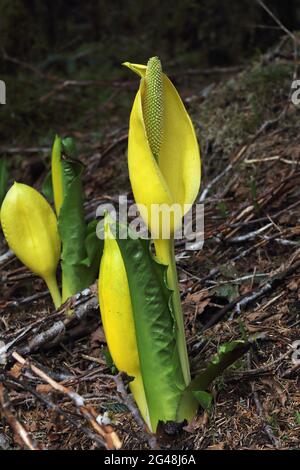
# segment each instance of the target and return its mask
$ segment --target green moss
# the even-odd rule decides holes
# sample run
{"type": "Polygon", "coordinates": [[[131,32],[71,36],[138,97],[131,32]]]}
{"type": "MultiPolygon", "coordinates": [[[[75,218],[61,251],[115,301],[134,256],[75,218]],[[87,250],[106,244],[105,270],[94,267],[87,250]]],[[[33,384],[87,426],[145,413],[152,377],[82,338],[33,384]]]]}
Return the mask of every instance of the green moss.
{"type": "MultiPolygon", "coordinates": [[[[217,85],[199,108],[192,107],[193,120],[196,124],[198,134],[202,149],[209,147],[207,159],[210,153],[215,157],[222,155],[226,157],[235,151],[253,135],[266,120],[274,119],[282,109],[283,105],[288,102],[290,89],[293,73],[293,66],[289,64],[276,64],[264,65],[260,63],[256,63],[235,77],[217,85]]],[[[220,165],[225,166],[223,158],[220,165]]]]}

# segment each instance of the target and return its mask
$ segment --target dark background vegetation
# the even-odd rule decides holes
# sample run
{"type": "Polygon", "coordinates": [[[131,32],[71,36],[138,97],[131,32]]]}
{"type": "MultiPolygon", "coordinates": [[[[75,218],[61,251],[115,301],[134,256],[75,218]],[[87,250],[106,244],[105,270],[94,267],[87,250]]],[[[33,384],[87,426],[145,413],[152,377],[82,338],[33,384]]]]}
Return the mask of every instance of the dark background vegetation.
{"type": "MultiPolygon", "coordinates": [[[[182,67],[191,64],[198,66],[205,64],[221,65],[243,61],[257,50],[268,47],[280,33],[274,27],[274,23],[254,0],[235,0],[231,1],[213,0],[178,0],[174,2],[157,0],[139,1],[135,0],[119,1],[90,0],[85,2],[78,0],[45,0],[1,0],[0,5],[1,29],[1,45],[8,55],[33,62],[44,71],[54,66],[70,74],[85,65],[100,66],[104,68],[115,67],[127,59],[144,61],[156,52],[170,64],[182,67]]],[[[267,3],[286,26],[293,30],[300,18],[300,6],[297,0],[272,0],[267,3]]],[[[4,63],[2,71],[13,71],[11,64],[4,63]]]]}
{"type": "MultiPolygon", "coordinates": [[[[52,137],[54,132],[63,128],[69,132],[83,130],[86,125],[86,110],[90,112],[88,122],[93,124],[96,138],[100,138],[104,125],[101,106],[110,96],[114,89],[114,80],[133,78],[120,64],[125,60],[144,63],[151,56],[159,54],[168,73],[183,77],[187,69],[198,70],[192,83],[197,86],[201,77],[201,70],[211,67],[229,66],[248,63],[277,41],[282,32],[266,12],[253,0],[222,1],[218,0],[178,0],[174,2],[158,0],[139,1],[135,0],[122,1],[92,0],[84,2],[77,0],[0,0],[0,78],[7,82],[7,105],[0,108],[1,130],[1,142],[19,143],[36,139],[40,144],[52,137]],[[59,80],[93,80],[98,82],[90,86],[72,86],[67,98],[58,93],[48,99],[47,95],[59,80]]],[[[300,6],[297,0],[272,0],[267,3],[286,26],[292,30],[296,28],[300,18],[300,6]]],[[[120,93],[118,114],[125,119],[132,94],[120,93]]]]}

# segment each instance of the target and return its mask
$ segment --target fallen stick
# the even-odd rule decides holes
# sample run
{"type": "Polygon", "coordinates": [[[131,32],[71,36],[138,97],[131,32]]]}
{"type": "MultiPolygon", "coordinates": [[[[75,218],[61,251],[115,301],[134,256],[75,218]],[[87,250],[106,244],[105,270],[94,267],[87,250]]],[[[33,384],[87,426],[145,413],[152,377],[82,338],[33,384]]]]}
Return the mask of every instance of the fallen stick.
{"type": "Polygon", "coordinates": [[[236,313],[240,314],[243,308],[249,305],[259,298],[273,290],[287,277],[292,274],[300,268],[300,259],[291,266],[285,270],[279,273],[277,273],[272,277],[264,284],[255,289],[250,292],[238,297],[226,305],[217,312],[203,327],[201,331],[203,332],[215,324],[230,311],[233,309],[232,316],[236,313]]]}
{"type": "Polygon", "coordinates": [[[0,256],[0,266],[4,265],[5,264],[9,261],[13,259],[15,257],[14,253],[10,250],[8,250],[8,251],[1,255],[0,256]]]}
{"type": "Polygon", "coordinates": [[[98,300],[94,292],[90,289],[84,289],[86,290],[74,296],[65,303],[60,309],[49,316],[49,314],[43,319],[36,322],[33,328],[29,325],[26,330],[33,331],[31,335],[26,334],[26,343],[21,344],[24,334],[20,334],[19,331],[15,332],[15,337],[8,341],[3,334],[0,338],[4,343],[0,349],[1,353],[5,353],[8,361],[12,353],[12,347],[16,347],[17,343],[20,343],[17,348],[19,353],[26,356],[33,352],[36,352],[42,349],[49,349],[56,346],[66,339],[76,339],[86,335],[95,330],[100,321],[100,316],[98,312],[99,307],[98,300]],[[72,315],[68,316],[64,313],[69,309],[73,310],[72,315]],[[85,322],[87,316],[94,314],[94,318],[90,318],[85,322]]]}
{"type": "Polygon", "coordinates": [[[132,414],[136,422],[144,433],[146,439],[150,448],[158,450],[159,449],[157,441],[155,435],[150,433],[147,429],[146,425],[141,416],[139,411],[134,402],[131,396],[127,393],[123,379],[123,374],[119,373],[118,375],[110,377],[114,380],[116,385],[117,389],[121,396],[124,403],[132,414]]]}
{"type": "MultiPolygon", "coordinates": [[[[261,404],[257,390],[255,388],[255,384],[252,380],[251,383],[251,387],[253,398],[257,411],[259,417],[261,421],[263,429],[268,438],[271,443],[272,444],[278,449],[280,448],[280,444],[279,440],[275,437],[271,427],[266,421],[264,414],[263,408],[261,404]]],[[[251,351],[249,351],[248,354],[247,359],[248,367],[251,368],[251,351]]]]}

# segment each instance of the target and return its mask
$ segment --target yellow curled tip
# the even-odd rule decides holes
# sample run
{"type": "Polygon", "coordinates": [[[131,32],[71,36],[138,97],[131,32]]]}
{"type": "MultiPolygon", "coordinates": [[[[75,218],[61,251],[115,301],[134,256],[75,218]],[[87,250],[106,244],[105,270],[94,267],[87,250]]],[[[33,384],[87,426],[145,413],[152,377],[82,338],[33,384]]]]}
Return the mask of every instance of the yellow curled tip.
{"type": "Polygon", "coordinates": [[[126,62],[122,63],[122,65],[128,68],[137,74],[142,78],[145,76],[147,67],[146,65],[137,64],[133,64],[129,62],[126,62]]]}
{"type": "Polygon", "coordinates": [[[104,215],[104,237],[105,241],[110,240],[115,240],[114,232],[115,231],[111,229],[111,226],[115,221],[108,211],[106,211],[104,215]]]}

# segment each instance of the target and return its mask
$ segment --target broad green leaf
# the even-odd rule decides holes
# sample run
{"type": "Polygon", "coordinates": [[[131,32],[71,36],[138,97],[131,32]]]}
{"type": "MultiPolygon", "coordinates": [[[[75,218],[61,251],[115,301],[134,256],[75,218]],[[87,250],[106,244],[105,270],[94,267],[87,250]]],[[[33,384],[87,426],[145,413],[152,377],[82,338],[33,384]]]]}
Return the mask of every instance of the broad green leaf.
{"type": "Polygon", "coordinates": [[[60,155],[56,155],[56,171],[61,173],[62,191],[62,203],[59,211],[58,222],[59,233],[62,241],[62,253],[61,262],[63,277],[63,302],[70,296],[82,290],[92,284],[95,280],[98,273],[100,260],[103,249],[103,241],[98,239],[96,235],[96,221],[87,225],[84,218],[83,201],[83,192],[81,178],[83,167],[80,161],[74,158],[77,154],[73,139],[69,138],[63,139],[59,145],[56,137],[56,144],[59,152],[63,151],[63,159],[60,155]]]}
{"type": "Polygon", "coordinates": [[[62,148],[63,152],[66,156],[67,157],[74,159],[77,159],[78,157],[78,152],[76,146],[75,140],[71,137],[64,137],[66,138],[62,139],[62,148]]]}
{"type": "Polygon", "coordinates": [[[63,286],[66,290],[63,294],[63,300],[88,286],[82,287],[82,262],[86,257],[85,243],[86,233],[86,227],[84,219],[81,176],[82,168],[79,162],[67,161],[62,161],[63,191],[64,196],[58,219],[58,227],[62,242],[62,251],[61,262],[63,274],[63,286]]]}
{"type": "Polygon", "coordinates": [[[9,178],[7,166],[6,161],[2,158],[0,161],[0,208],[4,198],[7,191],[8,178],[9,178]]]}
{"type": "Polygon", "coordinates": [[[186,403],[190,400],[190,395],[198,396],[197,395],[199,391],[206,391],[209,386],[216,378],[222,374],[224,370],[245,354],[245,352],[250,348],[250,342],[239,340],[225,343],[219,347],[219,351],[213,358],[204,371],[200,372],[191,382],[189,386],[185,390],[182,395],[182,398],[178,410],[177,419],[182,421],[182,415],[186,407],[186,403]]]}
{"type": "Polygon", "coordinates": [[[122,239],[116,237],[122,255],[128,279],[135,325],[138,350],[142,374],[152,427],[155,430],[159,421],[165,421],[176,420],[176,411],[185,385],[182,373],[175,337],[175,324],[171,309],[171,293],[166,284],[166,267],[154,260],[150,250],[150,242],[139,239],[122,239]]]}
{"type": "Polygon", "coordinates": [[[98,238],[96,233],[97,221],[93,220],[88,224],[87,228],[87,232],[85,240],[85,247],[87,256],[81,263],[88,268],[86,274],[86,282],[88,282],[88,285],[92,284],[95,280],[98,274],[101,256],[102,256],[104,245],[104,240],[98,238]]]}
{"type": "Polygon", "coordinates": [[[43,182],[42,187],[42,192],[49,202],[53,202],[54,200],[53,190],[52,177],[51,171],[49,171],[46,176],[43,182]]]}
{"type": "Polygon", "coordinates": [[[202,390],[206,390],[215,378],[222,374],[225,369],[231,365],[237,360],[249,349],[250,345],[246,342],[242,340],[238,340],[226,343],[225,343],[220,346],[217,354],[213,358],[207,368],[194,378],[188,388],[193,391],[202,390]]]}
{"type": "Polygon", "coordinates": [[[79,161],[73,160],[72,161],[62,160],[64,197],[58,220],[58,225],[59,231],[62,241],[62,260],[63,282],[66,286],[62,296],[64,300],[69,296],[84,289],[94,282],[98,274],[100,259],[103,249],[103,241],[98,239],[96,235],[96,222],[91,222],[88,227],[84,219],[82,182],[81,181],[82,167],[79,161]]]}

